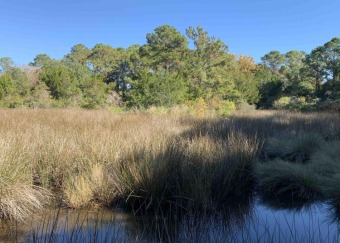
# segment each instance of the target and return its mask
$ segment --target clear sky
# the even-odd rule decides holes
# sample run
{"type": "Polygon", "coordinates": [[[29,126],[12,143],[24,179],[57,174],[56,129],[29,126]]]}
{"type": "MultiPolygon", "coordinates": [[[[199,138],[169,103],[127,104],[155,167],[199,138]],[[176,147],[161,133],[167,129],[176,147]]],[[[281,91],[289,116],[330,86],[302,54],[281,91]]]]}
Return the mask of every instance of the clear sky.
{"type": "Polygon", "coordinates": [[[309,52],[317,46],[322,45],[334,37],[340,37],[340,0],[288,0],[284,1],[270,0],[197,0],[193,1],[177,0],[151,1],[124,0],[118,1],[98,0],[0,0],[0,57],[11,56],[17,65],[26,64],[34,59],[37,54],[45,53],[54,58],[59,59],[69,52],[73,45],[82,43],[91,48],[98,43],[108,44],[114,47],[127,47],[133,44],[146,44],[146,33],[151,33],[157,27],[164,24],[172,25],[183,34],[188,26],[201,26],[211,35],[221,38],[223,42],[227,44],[231,53],[249,55],[260,61],[260,57],[272,50],[277,50],[284,53],[290,50],[301,50],[309,52]]]}

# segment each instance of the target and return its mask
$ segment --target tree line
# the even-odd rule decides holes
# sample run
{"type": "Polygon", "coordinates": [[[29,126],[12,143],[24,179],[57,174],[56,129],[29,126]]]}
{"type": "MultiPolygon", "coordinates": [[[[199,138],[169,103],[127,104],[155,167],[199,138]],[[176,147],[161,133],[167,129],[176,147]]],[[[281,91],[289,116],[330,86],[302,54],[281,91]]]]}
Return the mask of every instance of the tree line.
{"type": "Polygon", "coordinates": [[[286,53],[272,51],[262,57],[258,65],[251,56],[229,54],[228,47],[221,39],[210,36],[200,27],[189,27],[184,35],[170,25],[163,25],[146,35],[146,43],[142,45],[133,45],[127,48],[115,48],[108,45],[98,44],[91,49],[82,44],[77,44],[60,60],[53,59],[46,54],[39,54],[26,67],[16,67],[10,57],[0,58],[0,106],[12,108],[21,107],[69,107],[98,108],[108,106],[118,106],[128,108],[147,108],[153,106],[169,107],[182,104],[203,104],[216,110],[223,110],[235,108],[275,108],[312,104],[329,101],[335,102],[340,99],[340,38],[334,38],[323,45],[315,48],[308,54],[302,51],[293,50],[286,53]]]}

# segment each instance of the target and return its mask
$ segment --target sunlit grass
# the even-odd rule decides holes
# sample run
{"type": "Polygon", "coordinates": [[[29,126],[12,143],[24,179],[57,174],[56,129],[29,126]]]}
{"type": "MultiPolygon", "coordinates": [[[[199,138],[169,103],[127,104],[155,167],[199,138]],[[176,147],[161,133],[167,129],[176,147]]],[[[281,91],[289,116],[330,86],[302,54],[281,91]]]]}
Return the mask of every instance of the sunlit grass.
{"type": "MultiPolygon", "coordinates": [[[[0,110],[0,131],[0,184],[1,188],[0,209],[2,218],[22,220],[48,203],[51,194],[62,195],[60,204],[76,208],[97,205],[111,206],[118,202],[138,211],[153,210],[163,207],[170,208],[179,207],[185,210],[192,208],[217,208],[237,194],[242,194],[244,189],[252,188],[256,178],[260,184],[265,185],[262,174],[269,169],[264,166],[274,165],[273,159],[280,159],[274,170],[277,175],[308,180],[312,188],[319,188],[309,177],[308,170],[300,169],[303,173],[288,174],[294,166],[286,163],[310,163],[307,161],[325,161],[315,167],[308,165],[314,172],[329,162],[337,166],[338,141],[340,137],[340,119],[338,114],[316,113],[305,114],[263,111],[236,112],[225,118],[196,118],[179,112],[159,114],[141,113],[113,114],[108,111],[56,110],[0,110]],[[331,147],[334,153],[321,153],[331,147]],[[266,158],[260,166],[256,167],[257,161],[266,158]],[[254,167],[259,168],[260,172],[254,173],[254,167]],[[318,156],[314,151],[321,151],[318,156]]],[[[320,190],[322,194],[337,194],[328,192],[328,186],[323,186],[320,190]]],[[[276,187],[269,185],[275,191],[281,191],[276,187]]],[[[330,181],[324,185],[334,185],[330,181]]]]}

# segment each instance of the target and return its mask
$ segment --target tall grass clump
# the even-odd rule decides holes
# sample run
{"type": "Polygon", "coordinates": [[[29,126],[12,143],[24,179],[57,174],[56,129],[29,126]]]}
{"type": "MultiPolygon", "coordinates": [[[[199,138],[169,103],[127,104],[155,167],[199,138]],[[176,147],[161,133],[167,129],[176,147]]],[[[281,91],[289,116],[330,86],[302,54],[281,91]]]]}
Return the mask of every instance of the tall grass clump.
{"type": "Polygon", "coordinates": [[[0,222],[2,219],[11,220],[22,221],[36,211],[41,210],[49,199],[49,192],[32,184],[32,180],[31,167],[25,159],[25,152],[23,147],[24,145],[12,138],[5,137],[0,140],[0,148],[1,152],[0,159],[0,222]]]}
{"type": "Polygon", "coordinates": [[[268,138],[265,144],[263,151],[264,156],[266,160],[273,158],[278,158],[294,162],[301,163],[307,162],[310,158],[312,153],[319,148],[325,143],[324,139],[320,134],[314,133],[299,132],[299,133],[293,132],[289,134],[276,135],[278,136],[268,138]]]}
{"type": "Polygon", "coordinates": [[[295,200],[306,199],[306,200],[315,198],[321,195],[321,192],[318,183],[320,179],[318,174],[314,172],[310,166],[303,165],[289,162],[280,159],[276,159],[265,163],[259,163],[257,166],[256,175],[258,179],[259,184],[264,192],[274,194],[282,199],[293,199],[295,200]]]}
{"type": "Polygon", "coordinates": [[[120,197],[136,211],[143,210],[152,210],[166,206],[170,207],[176,205],[180,195],[181,173],[181,164],[182,154],[181,149],[176,138],[155,136],[150,141],[146,142],[138,148],[132,148],[132,151],[126,154],[119,162],[116,169],[113,170],[115,174],[115,185],[114,189],[118,192],[120,197]]]}
{"type": "Polygon", "coordinates": [[[199,205],[205,208],[212,208],[220,206],[234,196],[238,194],[242,194],[244,191],[249,190],[253,181],[253,162],[256,157],[258,150],[258,144],[256,139],[252,140],[248,139],[240,134],[231,134],[224,140],[218,140],[205,136],[201,137],[189,142],[187,146],[185,159],[183,164],[184,192],[186,197],[193,198],[191,204],[199,205]]]}
{"type": "Polygon", "coordinates": [[[320,183],[321,190],[323,194],[326,198],[335,200],[338,205],[340,205],[340,141],[334,141],[328,143],[324,145],[322,149],[318,151],[312,156],[310,164],[314,171],[318,173],[321,177],[320,183]]]}

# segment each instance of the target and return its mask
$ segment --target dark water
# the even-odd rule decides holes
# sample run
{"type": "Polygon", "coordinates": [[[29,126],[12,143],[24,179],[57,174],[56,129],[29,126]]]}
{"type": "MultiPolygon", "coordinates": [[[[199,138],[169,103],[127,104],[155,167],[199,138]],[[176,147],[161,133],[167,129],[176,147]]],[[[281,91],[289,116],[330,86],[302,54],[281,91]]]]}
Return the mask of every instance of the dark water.
{"type": "Polygon", "coordinates": [[[294,205],[274,205],[257,198],[248,203],[235,203],[220,212],[201,214],[185,214],[180,217],[168,216],[136,216],[116,210],[95,210],[91,211],[67,210],[51,210],[36,216],[26,224],[2,225],[2,241],[35,242],[340,242],[340,226],[338,216],[338,210],[329,204],[321,203],[294,205]]]}

